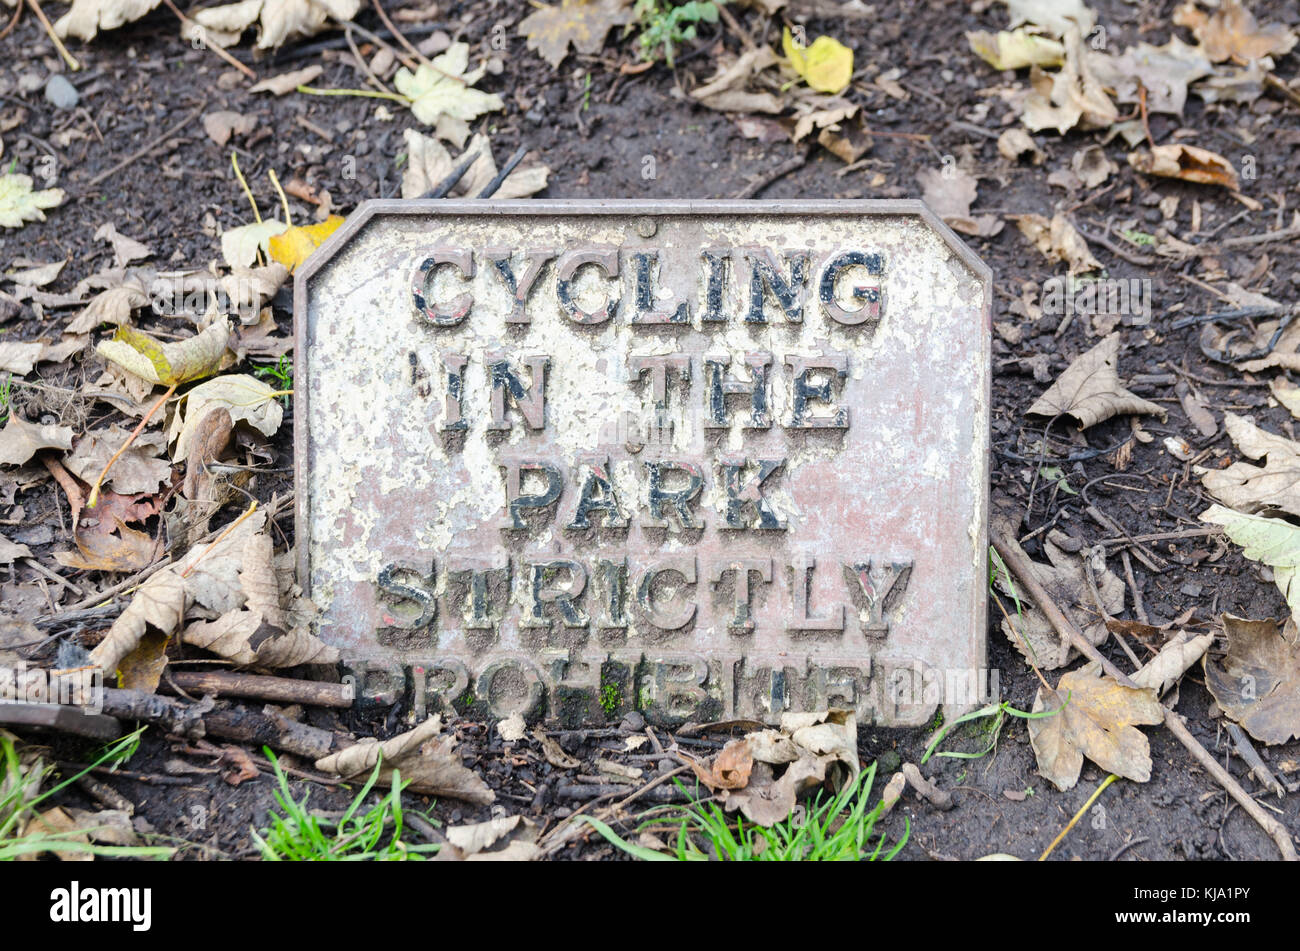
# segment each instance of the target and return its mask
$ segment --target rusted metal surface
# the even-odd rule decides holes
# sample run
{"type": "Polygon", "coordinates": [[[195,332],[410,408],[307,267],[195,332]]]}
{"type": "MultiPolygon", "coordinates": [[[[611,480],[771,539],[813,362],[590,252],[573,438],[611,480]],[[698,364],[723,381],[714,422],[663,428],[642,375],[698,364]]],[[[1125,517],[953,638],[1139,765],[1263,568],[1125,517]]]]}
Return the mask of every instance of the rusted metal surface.
{"type": "Polygon", "coordinates": [[[296,282],[296,447],[299,572],[321,610],[320,635],[342,649],[364,699],[425,710],[470,705],[489,713],[590,721],[637,707],[662,723],[740,716],[771,720],[784,711],[851,704],[865,722],[911,726],[984,699],[990,275],[985,267],[920,202],[369,202],[308,263],[296,282]]]}

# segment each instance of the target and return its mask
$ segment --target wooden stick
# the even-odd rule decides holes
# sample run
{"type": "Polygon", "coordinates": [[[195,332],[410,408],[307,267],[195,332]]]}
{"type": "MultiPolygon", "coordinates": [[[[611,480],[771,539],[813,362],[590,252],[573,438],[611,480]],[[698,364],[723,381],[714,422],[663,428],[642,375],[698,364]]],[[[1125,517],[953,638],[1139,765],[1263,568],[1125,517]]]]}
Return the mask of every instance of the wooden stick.
{"type": "MultiPolygon", "coordinates": [[[[1137,688],[1135,683],[1097,650],[1062,612],[1034,575],[1027,555],[1010,539],[995,531],[990,540],[1007,565],[1015,574],[1057,632],[1088,658],[1098,662],[1104,671],[1124,686],[1137,688]]],[[[1285,861],[1298,861],[1295,846],[1287,829],[1265,811],[1215,759],[1191,733],[1177,714],[1165,706],[1164,723],[1194,757],[1274,840],[1285,861]]]]}
{"type": "Polygon", "coordinates": [[[0,31],[0,41],[7,36],[14,30],[18,23],[24,8],[24,4],[20,2],[15,4],[14,13],[11,19],[4,29],[0,31]]]}
{"type": "Polygon", "coordinates": [[[410,43],[389,17],[379,0],[374,0],[374,6],[382,22],[396,40],[421,62],[432,63],[429,59],[410,43]]]}
{"type": "Polygon", "coordinates": [[[271,676],[263,676],[233,672],[204,672],[172,671],[168,673],[175,686],[194,693],[259,699],[281,703],[299,703],[323,707],[350,708],[355,698],[355,687],[350,684],[340,684],[271,676]]]}

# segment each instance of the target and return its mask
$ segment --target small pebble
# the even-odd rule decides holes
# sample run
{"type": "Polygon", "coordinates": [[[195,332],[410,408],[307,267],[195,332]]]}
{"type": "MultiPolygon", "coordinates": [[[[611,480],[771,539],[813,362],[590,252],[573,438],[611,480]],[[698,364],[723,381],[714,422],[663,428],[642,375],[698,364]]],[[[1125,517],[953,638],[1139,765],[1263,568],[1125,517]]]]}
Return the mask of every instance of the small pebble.
{"type": "Polygon", "coordinates": [[[630,711],[622,720],[620,724],[620,729],[629,732],[639,732],[645,728],[646,722],[643,714],[638,711],[630,711]]]}
{"type": "Polygon", "coordinates": [[[61,74],[55,74],[50,77],[45,86],[44,95],[47,100],[58,109],[65,110],[72,110],[78,105],[79,95],[74,86],[61,74]]]}

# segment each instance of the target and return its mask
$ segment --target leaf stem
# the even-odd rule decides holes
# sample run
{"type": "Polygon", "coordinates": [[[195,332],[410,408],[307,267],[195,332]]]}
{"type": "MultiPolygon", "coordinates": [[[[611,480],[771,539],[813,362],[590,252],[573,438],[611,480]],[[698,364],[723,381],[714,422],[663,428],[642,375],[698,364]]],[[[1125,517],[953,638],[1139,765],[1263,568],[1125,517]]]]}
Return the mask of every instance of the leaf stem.
{"type": "Polygon", "coordinates": [[[289,206],[286,195],[281,185],[274,169],[270,168],[267,173],[281,200],[285,216],[286,225],[292,228],[292,221],[289,206]]]}
{"type": "Polygon", "coordinates": [[[75,72],[81,70],[81,65],[66,48],[57,35],[37,0],[27,0],[28,4],[39,20],[43,28],[70,69],[75,72]]]}
{"type": "Polygon", "coordinates": [[[1109,785],[1119,778],[1116,774],[1112,773],[1102,782],[1096,790],[1080,808],[1062,831],[1041,855],[1038,861],[1045,861],[1051,853],[1109,785]]]}
{"type": "Polygon", "coordinates": [[[300,85],[295,89],[300,93],[323,96],[354,96],[386,99],[398,102],[409,107],[413,100],[399,94],[360,89],[341,88],[337,89],[322,89],[304,85],[300,85]]]}
{"type": "Polygon", "coordinates": [[[87,500],[87,506],[92,509],[97,506],[101,486],[109,471],[118,459],[135,440],[154,414],[176,391],[178,384],[174,382],[144,416],[122,445],[107,462],[93,484],[87,500]]]}

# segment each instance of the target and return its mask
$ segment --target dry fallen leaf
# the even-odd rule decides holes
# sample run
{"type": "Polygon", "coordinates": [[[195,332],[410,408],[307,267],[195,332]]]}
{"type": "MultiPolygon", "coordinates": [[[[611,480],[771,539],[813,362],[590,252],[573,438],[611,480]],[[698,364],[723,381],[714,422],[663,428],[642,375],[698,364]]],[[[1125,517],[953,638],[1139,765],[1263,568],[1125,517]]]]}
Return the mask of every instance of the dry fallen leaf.
{"type": "MultiPolygon", "coordinates": [[[[1044,541],[1044,550],[1051,564],[1030,561],[1036,579],[1050,595],[1053,602],[1075,623],[1089,642],[1095,645],[1103,642],[1108,635],[1105,619],[1099,613],[1089,585],[1081,557],[1066,553],[1050,541],[1044,541]]],[[[1001,574],[994,581],[1006,598],[1018,598],[1019,610],[1014,602],[1003,600],[1012,618],[1002,617],[1001,629],[1009,641],[1033,664],[1046,671],[1066,666],[1078,653],[1067,640],[1063,640],[1035,603],[1001,574]]],[[[1125,586],[1123,580],[1103,566],[1100,571],[1094,569],[1094,576],[1102,603],[1110,615],[1122,613],[1125,603],[1125,586]]]]}
{"type": "Polygon", "coordinates": [[[218,146],[225,146],[233,135],[246,136],[258,126],[256,117],[228,110],[218,110],[204,115],[202,120],[204,130],[210,139],[218,146]]]}
{"type": "Polygon", "coordinates": [[[276,398],[276,390],[262,380],[246,374],[225,374],[203,383],[188,392],[178,400],[175,413],[167,429],[167,441],[176,443],[172,458],[176,463],[187,459],[199,422],[211,409],[220,408],[227,410],[232,423],[244,423],[268,437],[275,434],[282,422],[284,410],[276,398]]]}
{"type": "Polygon", "coordinates": [[[918,172],[916,178],[922,189],[922,200],[954,230],[968,235],[993,236],[1002,230],[1004,223],[997,215],[971,216],[970,207],[977,197],[977,182],[974,176],[954,165],[949,165],[941,169],[925,168],[918,172]]]}
{"type": "Polygon", "coordinates": [[[1185,144],[1168,144],[1129,153],[1128,162],[1139,172],[1204,184],[1220,185],[1234,190],[1238,188],[1239,182],[1236,170],[1229,160],[1214,152],[1185,144]]]}
{"type": "Polygon", "coordinates": [[[536,843],[540,832],[535,823],[522,815],[498,817],[481,823],[448,827],[445,834],[448,843],[439,850],[437,861],[530,861],[541,857],[542,851],[536,843]]]}
{"type": "Polygon", "coordinates": [[[1153,414],[1165,417],[1166,413],[1159,405],[1143,399],[1124,388],[1120,382],[1117,370],[1120,335],[1113,332],[1088,351],[1076,358],[1059,378],[1028,410],[1028,414],[1044,416],[1070,415],[1077,419],[1084,429],[1120,413],[1153,414]]]}
{"type": "Polygon", "coordinates": [[[283,96],[293,92],[301,85],[309,85],[324,72],[324,67],[317,64],[262,80],[248,89],[249,93],[260,92],[269,92],[276,96],[283,96]]]}
{"type": "Polygon", "coordinates": [[[1258,740],[1270,745],[1285,743],[1294,737],[1300,737],[1300,640],[1294,620],[1290,619],[1280,626],[1275,619],[1252,620],[1225,614],[1221,618],[1228,643],[1227,652],[1217,664],[1206,654],[1203,663],[1206,686],[1224,712],[1258,740]]]}
{"type": "Polygon", "coordinates": [[[99,30],[110,30],[141,18],[158,6],[162,0],[73,0],[70,9],[53,24],[55,32],[62,40],[70,36],[87,41],[93,39],[99,30]]]}
{"type": "Polygon", "coordinates": [[[1190,46],[1175,37],[1162,48],[1142,43],[1128,49],[1120,56],[1111,56],[1094,49],[1087,53],[1090,68],[1098,80],[1114,93],[1116,100],[1121,103],[1138,103],[1141,98],[1141,90],[1145,90],[1147,111],[1182,115],[1189,84],[1215,72],[1199,47],[1190,46]]]}
{"type": "Polygon", "coordinates": [[[413,792],[458,799],[479,805],[491,803],[496,796],[482,779],[461,764],[459,755],[455,753],[455,736],[450,734],[442,735],[442,718],[436,714],[411,731],[381,742],[373,739],[364,739],[353,746],[316,761],[316,769],[349,779],[368,775],[382,759],[379,784],[391,785],[393,769],[400,770],[402,782],[410,782],[408,789],[413,792]]]}
{"type": "Polygon", "coordinates": [[[1195,2],[1185,2],[1174,11],[1173,20],[1174,24],[1189,27],[1202,46],[1207,57],[1215,63],[1231,59],[1243,64],[1267,56],[1282,56],[1289,52],[1297,42],[1297,35],[1283,24],[1271,24],[1265,27],[1260,26],[1251,12],[1245,8],[1239,0],[1223,0],[1215,12],[1208,15],[1199,9],[1195,2]]]}
{"type": "Polygon", "coordinates": [[[1065,37],[1066,59],[1064,66],[1054,74],[1048,74],[1036,65],[1030,69],[1030,91],[1024,100],[1021,120],[1032,132],[1051,128],[1062,134],[1077,126],[1082,129],[1107,128],[1119,119],[1118,109],[1106,93],[1100,80],[1094,75],[1084,54],[1078,30],[1070,29],[1065,37]]]}
{"type": "MultiPolygon", "coordinates": [[[[417,198],[429,192],[450,174],[460,161],[469,155],[477,153],[477,157],[450,192],[450,197],[473,197],[495,178],[498,172],[490,140],[485,133],[476,134],[469,142],[462,155],[454,159],[445,147],[435,138],[427,136],[409,128],[404,133],[408,159],[403,172],[401,192],[403,198],[417,198]]],[[[525,166],[521,164],[506,177],[492,197],[501,199],[527,197],[546,188],[550,172],[547,166],[539,164],[525,166]]]]}
{"type": "Polygon", "coordinates": [[[1163,723],[1164,711],[1152,688],[1129,688],[1101,674],[1099,665],[1092,663],[1079,670],[1062,675],[1055,692],[1040,688],[1035,698],[1033,713],[1059,709],[1056,715],[1027,720],[1028,729],[1040,774],[1064,792],[1077,783],[1085,756],[1106,771],[1141,783],[1150,779],[1151,762],[1147,737],[1134,725],[1163,723]]]}
{"type": "Polygon", "coordinates": [[[226,347],[231,332],[229,323],[223,316],[199,333],[179,342],[162,343],[143,333],[127,327],[120,327],[112,340],[102,342],[96,348],[98,353],[138,377],[152,384],[170,386],[191,381],[217,372],[225,361],[227,352],[226,347]]]}
{"type": "MultiPolygon", "coordinates": [[[[171,478],[171,467],[168,461],[157,457],[165,449],[166,441],[162,434],[145,432],[139,435],[117,460],[104,480],[104,485],[113,485],[116,492],[125,495],[152,494],[171,478]]],[[[87,433],[77,441],[75,449],[63,462],[67,469],[87,483],[92,482],[104,468],[109,459],[121,448],[131,433],[114,422],[112,426],[87,433]]]]}
{"type": "Polygon", "coordinates": [[[1007,216],[1049,261],[1058,261],[1068,264],[1070,275],[1102,269],[1101,265],[1092,254],[1086,242],[1064,214],[1057,212],[1050,221],[1040,214],[1033,213],[1007,216]]]}
{"type": "Polygon", "coordinates": [[[124,611],[112,624],[105,639],[90,652],[90,663],[101,668],[110,676],[117,671],[122,660],[136,648],[149,629],[164,634],[170,634],[179,628],[189,602],[183,581],[177,572],[171,569],[163,569],[152,576],[141,585],[124,611]]]}
{"type": "Polygon", "coordinates": [[[167,664],[166,649],[171,635],[155,630],[147,630],[135,647],[118,662],[118,687],[125,689],[140,690],[149,693],[155,693],[161,680],[162,674],[167,664]]]}
{"type": "Polygon", "coordinates": [[[1152,658],[1130,677],[1139,687],[1151,687],[1159,697],[1173,686],[1191,666],[1203,657],[1213,642],[1215,635],[1207,633],[1196,637],[1183,630],[1176,635],[1152,658]]]}
{"type": "Polygon", "coordinates": [[[1259,466],[1239,461],[1225,469],[1196,467],[1206,488],[1217,499],[1233,509],[1248,513],[1256,513],[1266,510],[1278,510],[1300,517],[1300,443],[1262,430],[1246,417],[1225,411],[1224,424],[1226,431],[1239,451],[1249,459],[1263,460],[1264,464],[1259,466]]]}
{"type": "Polygon", "coordinates": [[[185,642],[214,652],[242,666],[286,667],[304,664],[329,664],[338,662],[338,648],[327,646],[305,628],[294,626],[280,603],[280,593],[273,565],[273,547],[269,535],[259,532],[247,537],[243,543],[238,578],[244,602],[236,609],[229,610],[213,621],[195,621],[183,628],[182,638],[185,642]]]}
{"type": "Polygon", "coordinates": [[[1033,65],[1047,67],[1058,66],[1064,64],[1065,46],[1050,38],[1033,34],[1022,28],[1014,31],[1001,31],[995,34],[984,31],[972,31],[965,34],[971,49],[996,70],[1016,69],[1033,65]]]}
{"type": "Polygon", "coordinates": [[[577,52],[591,55],[599,53],[608,33],[612,28],[629,24],[635,19],[629,0],[562,0],[559,6],[533,2],[534,11],[520,22],[517,32],[527,38],[527,47],[537,51],[553,68],[557,68],[567,54],[570,43],[577,52]]]}
{"type": "Polygon", "coordinates": [[[997,143],[999,154],[1011,161],[1017,161],[1024,153],[1029,153],[1033,164],[1037,165],[1042,163],[1047,156],[1037,145],[1032,137],[1024,129],[1017,127],[1006,129],[998,138],[997,143]]]}
{"type": "Polygon", "coordinates": [[[70,450],[74,431],[70,428],[53,424],[41,425],[30,423],[11,411],[4,428],[0,430],[0,465],[16,466],[25,464],[40,450],[48,448],[70,450]]]}
{"type": "Polygon", "coordinates": [[[241,0],[234,3],[203,9],[193,14],[193,18],[203,30],[200,38],[207,44],[224,47],[234,45],[246,29],[259,23],[258,49],[274,49],[292,38],[311,36],[323,29],[331,19],[336,22],[350,21],[360,9],[361,0],[241,0]]]}

